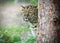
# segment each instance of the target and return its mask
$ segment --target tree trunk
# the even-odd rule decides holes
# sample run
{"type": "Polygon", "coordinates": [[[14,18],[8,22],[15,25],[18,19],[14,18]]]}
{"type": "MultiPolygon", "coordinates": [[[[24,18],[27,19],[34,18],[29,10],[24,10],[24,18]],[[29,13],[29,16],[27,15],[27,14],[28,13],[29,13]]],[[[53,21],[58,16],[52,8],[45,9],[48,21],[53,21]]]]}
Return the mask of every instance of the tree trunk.
{"type": "Polygon", "coordinates": [[[39,27],[39,32],[37,36],[37,43],[56,43],[58,42],[54,41],[57,35],[56,30],[56,25],[57,17],[55,9],[55,6],[53,2],[55,1],[53,0],[38,0],[38,19],[39,25],[38,29],[39,27]]]}

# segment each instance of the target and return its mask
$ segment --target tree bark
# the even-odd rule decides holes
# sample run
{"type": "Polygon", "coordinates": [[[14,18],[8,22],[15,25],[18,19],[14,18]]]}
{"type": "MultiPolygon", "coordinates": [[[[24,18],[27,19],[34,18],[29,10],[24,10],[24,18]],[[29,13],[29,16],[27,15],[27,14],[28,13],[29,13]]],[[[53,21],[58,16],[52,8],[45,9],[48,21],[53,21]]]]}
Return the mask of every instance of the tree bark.
{"type": "Polygon", "coordinates": [[[38,0],[38,19],[39,25],[38,29],[39,27],[39,32],[37,36],[37,43],[58,43],[56,41],[54,42],[55,39],[57,35],[56,30],[56,25],[57,17],[54,4],[53,5],[54,0],[38,0]]]}

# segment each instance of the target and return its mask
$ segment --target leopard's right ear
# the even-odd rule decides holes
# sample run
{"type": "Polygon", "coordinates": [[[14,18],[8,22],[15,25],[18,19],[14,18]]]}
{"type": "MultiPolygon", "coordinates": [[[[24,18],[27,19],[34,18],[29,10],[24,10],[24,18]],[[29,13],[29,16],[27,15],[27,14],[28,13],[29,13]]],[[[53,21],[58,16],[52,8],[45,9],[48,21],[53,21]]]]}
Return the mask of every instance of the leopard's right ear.
{"type": "Polygon", "coordinates": [[[24,6],[20,6],[24,9],[26,8],[24,6]]]}

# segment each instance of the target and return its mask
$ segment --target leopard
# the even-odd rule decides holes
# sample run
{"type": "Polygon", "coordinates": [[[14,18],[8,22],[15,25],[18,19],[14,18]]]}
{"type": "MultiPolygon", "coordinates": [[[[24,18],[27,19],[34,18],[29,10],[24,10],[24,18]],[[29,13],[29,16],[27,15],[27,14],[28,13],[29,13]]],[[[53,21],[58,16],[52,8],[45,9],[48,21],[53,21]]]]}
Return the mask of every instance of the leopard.
{"type": "Polygon", "coordinates": [[[29,5],[27,6],[22,6],[23,9],[22,10],[24,14],[24,20],[29,22],[34,26],[32,27],[37,27],[38,23],[38,7],[37,6],[29,5]]]}

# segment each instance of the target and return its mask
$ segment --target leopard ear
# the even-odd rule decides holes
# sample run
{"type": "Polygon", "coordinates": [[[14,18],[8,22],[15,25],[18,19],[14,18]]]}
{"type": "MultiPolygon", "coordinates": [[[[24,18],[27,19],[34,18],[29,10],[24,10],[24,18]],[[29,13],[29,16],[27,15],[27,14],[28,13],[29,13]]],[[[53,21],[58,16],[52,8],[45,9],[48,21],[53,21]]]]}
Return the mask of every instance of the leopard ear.
{"type": "Polygon", "coordinates": [[[35,6],[36,9],[39,9],[37,8],[39,7],[35,6]]]}
{"type": "Polygon", "coordinates": [[[37,8],[37,6],[34,7],[37,8]]]}
{"type": "Polygon", "coordinates": [[[37,8],[39,7],[35,6],[36,9],[39,9],[37,8]]]}
{"type": "Polygon", "coordinates": [[[20,6],[24,9],[26,8],[24,6],[20,6]]]}

